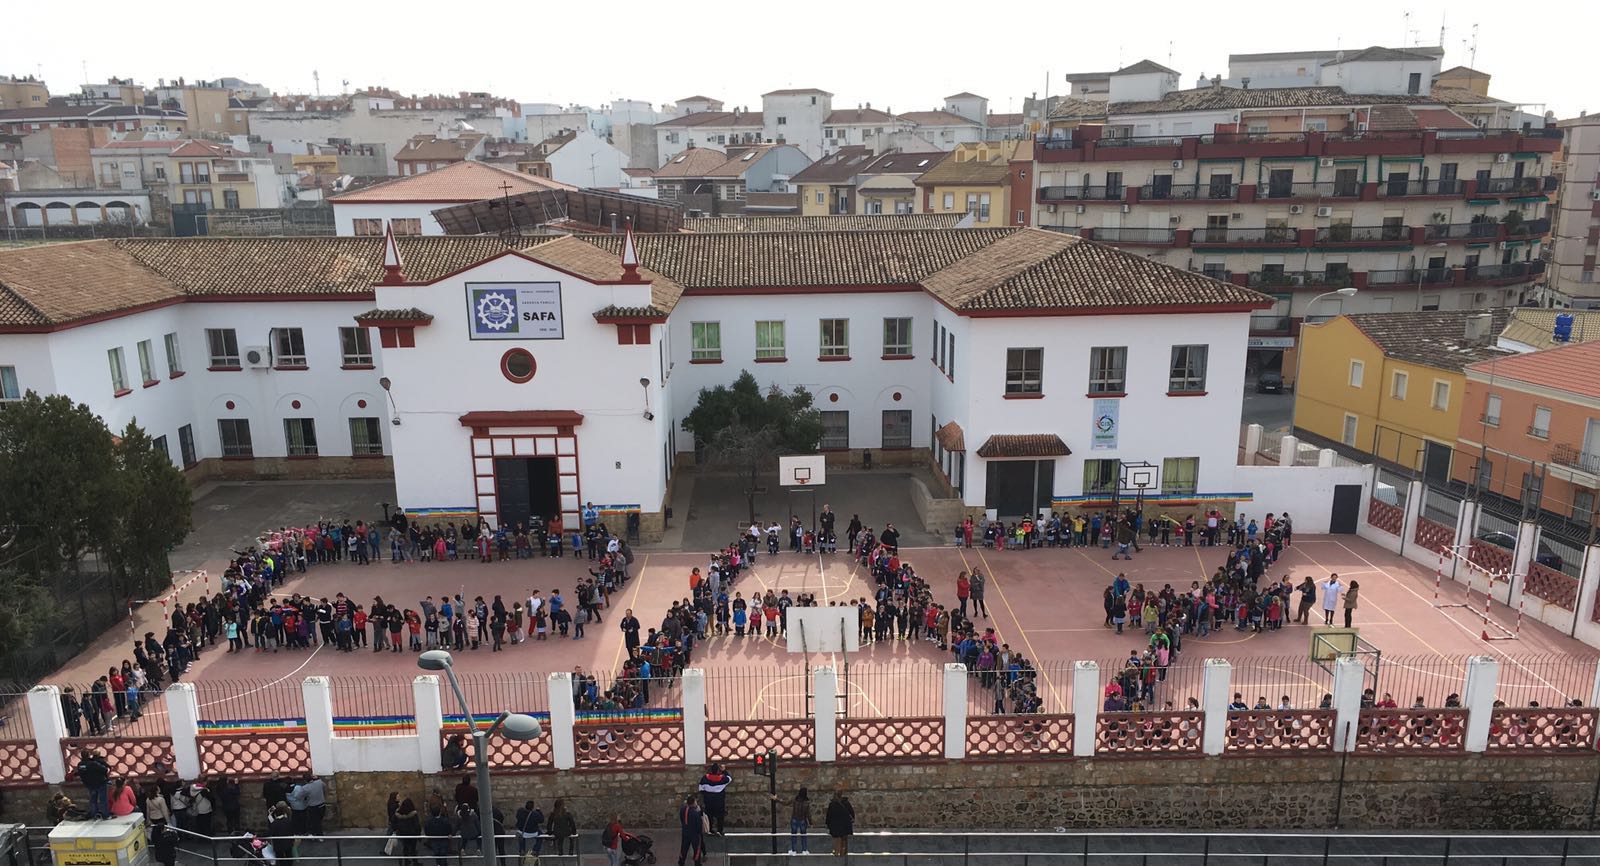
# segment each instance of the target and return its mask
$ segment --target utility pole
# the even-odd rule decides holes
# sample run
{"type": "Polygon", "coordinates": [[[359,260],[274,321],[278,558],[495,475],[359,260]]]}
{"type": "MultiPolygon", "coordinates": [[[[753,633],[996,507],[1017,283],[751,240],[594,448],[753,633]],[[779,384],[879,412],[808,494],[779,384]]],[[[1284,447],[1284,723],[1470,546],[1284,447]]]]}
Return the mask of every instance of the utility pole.
{"type": "Polygon", "coordinates": [[[754,756],[754,771],[757,776],[765,775],[769,780],[770,852],[775,856],[778,852],[778,817],[777,808],[778,802],[776,780],[778,757],[776,751],[770,748],[765,752],[754,756]]]}

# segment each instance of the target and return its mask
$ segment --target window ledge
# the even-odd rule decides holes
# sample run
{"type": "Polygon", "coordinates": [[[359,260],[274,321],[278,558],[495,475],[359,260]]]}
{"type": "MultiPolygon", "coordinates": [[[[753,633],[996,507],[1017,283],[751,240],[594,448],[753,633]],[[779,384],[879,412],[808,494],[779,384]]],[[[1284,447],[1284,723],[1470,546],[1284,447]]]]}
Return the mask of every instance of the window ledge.
{"type": "Polygon", "coordinates": [[[179,370],[178,371],[174,371],[169,374],[169,379],[175,379],[183,377],[187,371],[179,370]]]}
{"type": "Polygon", "coordinates": [[[697,365],[702,364],[721,364],[723,359],[717,358],[713,359],[691,359],[688,363],[697,365]]]}
{"type": "Polygon", "coordinates": [[[785,357],[772,357],[770,358],[755,358],[754,363],[786,363],[788,359],[785,357]]]}
{"type": "Polygon", "coordinates": [[[151,380],[147,380],[142,382],[142,388],[148,388],[153,387],[160,384],[160,380],[153,379],[151,380]]]}
{"type": "Polygon", "coordinates": [[[320,458],[320,455],[314,454],[308,455],[286,455],[285,459],[290,460],[302,461],[303,460],[316,460],[320,458]]]}
{"type": "Polygon", "coordinates": [[[1120,391],[1116,392],[1090,392],[1086,393],[1086,397],[1091,398],[1122,398],[1127,396],[1126,391],[1120,391]]]}
{"type": "Polygon", "coordinates": [[[375,365],[371,363],[356,363],[352,364],[348,363],[342,365],[340,369],[347,370],[371,370],[375,369],[375,365]]]}
{"type": "Polygon", "coordinates": [[[359,453],[351,455],[352,459],[381,459],[388,455],[381,453],[359,453]]]}
{"type": "Polygon", "coordinates": [[[881,360],[889,361],[914,360],[915,356],[911,354],[886,354],[881,356],[881,360]]]}
{"type": "Polygon", "coordinates": [[[1166,396],[1173,397],[1201,397],[1206,396],[1208,392],[1202,390],[1200,391],[1168,391],[1166,396]]]}
{"type": "Polygon", "coordinates": [[[235,372],[242,371],[242,366],[238,365],[214,365],[207,367],[207,370],[211,372],[235,372]]]}
{"type": "Polygon", "coordinates": [[[253,454],[251,455],[243,455],[224,456],[219,459],[227,461],[240,461],[255,460],[253,454]]]}
{"type": "Polygon", "coordinates": [[[1007,393],[1003,395],[1004,399],[1041,399],[1045,396],[1041,393],[1007,393]]]}
{"type": "Polygon", "coordinates": [[[848,355],[836,355],[832,356],[819,356],[818,361],[823,362],[833,362],[850,361],[851,357],[848,355]]]}
{"type": "Polygon", "coordinates": [[[131,394],[132,390],[128,388],[123,388],[121,389],[114,390],[113,398],[119,398],[131,394]]]}
{"type": "Polygon", "coordinates": [[[1527,434],[1529,438],[1532,438],[1542,441],[1548,441],[1549,437],[1548,433],[1542,434],[1531,431],[1527,434]]]}
{"type": "Polygon", "coordinates": [[[310,369],[307,364],[280,364],[273,367],[274,371],[306,371],[310,369]]]}

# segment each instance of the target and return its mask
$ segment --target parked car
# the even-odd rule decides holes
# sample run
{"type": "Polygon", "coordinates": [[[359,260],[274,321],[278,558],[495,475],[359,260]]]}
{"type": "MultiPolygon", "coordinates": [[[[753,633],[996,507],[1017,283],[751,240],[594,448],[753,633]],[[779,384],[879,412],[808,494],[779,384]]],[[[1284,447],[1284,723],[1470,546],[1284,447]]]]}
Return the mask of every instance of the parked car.
{"type": "MultiPolygon", "coordinates": [[[[1501,547],[1509,551],[1514,551],[1516,546],[1516,539],[1514,535],[1501,531],[1486,531],[1478,533],[1477,539],[1501,547]]],[[[1540,564],[1553,569],[1560,570],[1564,563],[1563,558],[1552,550],[1542,539],[1539,543],[1536,561],[1540,564]]]]}
{"type": "Polygon", "coordinates": [[[1261,372],[1256,379],[1256,393],[1281,393],[1284,389],[1284,382],[1281,372],[1261,372]]]}

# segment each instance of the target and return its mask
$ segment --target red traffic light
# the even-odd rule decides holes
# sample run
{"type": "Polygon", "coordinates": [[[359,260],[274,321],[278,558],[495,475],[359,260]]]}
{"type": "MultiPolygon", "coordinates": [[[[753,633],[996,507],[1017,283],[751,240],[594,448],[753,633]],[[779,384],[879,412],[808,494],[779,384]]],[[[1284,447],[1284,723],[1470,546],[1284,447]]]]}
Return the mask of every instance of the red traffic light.
{"type": "Polygon", "coordinates": [[[768,752],[755,755],[753,761],[753,770],[756,775],[765,776],[770,776],[774,773],[777,757],[775,752],[769,750],[768,752]]]}

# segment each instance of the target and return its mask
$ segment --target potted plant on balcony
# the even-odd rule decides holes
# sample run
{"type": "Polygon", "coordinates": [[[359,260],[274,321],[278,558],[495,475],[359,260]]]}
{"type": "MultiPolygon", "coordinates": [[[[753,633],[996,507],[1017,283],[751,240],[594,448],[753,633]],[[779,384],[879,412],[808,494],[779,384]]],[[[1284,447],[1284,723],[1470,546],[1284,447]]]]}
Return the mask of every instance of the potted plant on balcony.
{"type": "Polygon", "coordinates": [[[1507,235],[1514,235],[1523,234],[1527,231],[1524,225],[1524,219],[1521,212],[1516,210],[1511,210],[1502,216],[1501,223],[1505,227],[1507,235]]]}
{"type": "Polygon", "coordinates": [[[1335,223],[1329,226],[1328,234],[1331,241],[1338,242],[1349,242],[1352,236],[1352,225],[1348,223],[1335,223]]]}

